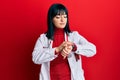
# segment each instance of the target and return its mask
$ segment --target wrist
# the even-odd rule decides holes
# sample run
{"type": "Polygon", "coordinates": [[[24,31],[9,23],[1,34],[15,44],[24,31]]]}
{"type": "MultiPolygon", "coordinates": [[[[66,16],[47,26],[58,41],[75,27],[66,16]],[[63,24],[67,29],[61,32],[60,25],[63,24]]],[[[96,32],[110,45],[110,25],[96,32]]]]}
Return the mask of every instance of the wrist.
{"type": "Polygon", "coordinates": [[[57,53],[59,53],[59,48],[57,46],[55,49],[56,54],[57,53]]]}

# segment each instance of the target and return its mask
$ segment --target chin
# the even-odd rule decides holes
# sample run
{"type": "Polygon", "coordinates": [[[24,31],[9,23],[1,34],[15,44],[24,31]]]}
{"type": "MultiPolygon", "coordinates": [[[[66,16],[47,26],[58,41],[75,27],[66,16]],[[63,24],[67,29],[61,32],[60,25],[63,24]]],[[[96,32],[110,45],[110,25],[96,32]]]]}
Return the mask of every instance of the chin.
{"type": "Polygon", "coordinates": [[[64,26],[59,27],[62,29],[66,27],[64,26]]]}

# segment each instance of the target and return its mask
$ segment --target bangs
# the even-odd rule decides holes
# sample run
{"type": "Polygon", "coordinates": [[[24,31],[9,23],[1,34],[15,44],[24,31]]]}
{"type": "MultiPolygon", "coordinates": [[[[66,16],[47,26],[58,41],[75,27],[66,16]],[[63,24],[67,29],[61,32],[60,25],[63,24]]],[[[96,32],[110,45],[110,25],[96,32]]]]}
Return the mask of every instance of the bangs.
{"type": "Polygon", "coordinates": [[[56,8],[53,8],[51,16],[52,16],[52,18],[56,16],[57,15],[67,15],[68,17],[68,12],[66,8],[65,7],[61,5],[57,5],[57,6],[54,7],[56,8]]]}
{"type": "Polygon", "coordinates": [[[55,16],[58,15],[67,15],[67,12],[66,11],[62,9],[63,10],[57,10],[57,13],[56,11],[55,16]]]}

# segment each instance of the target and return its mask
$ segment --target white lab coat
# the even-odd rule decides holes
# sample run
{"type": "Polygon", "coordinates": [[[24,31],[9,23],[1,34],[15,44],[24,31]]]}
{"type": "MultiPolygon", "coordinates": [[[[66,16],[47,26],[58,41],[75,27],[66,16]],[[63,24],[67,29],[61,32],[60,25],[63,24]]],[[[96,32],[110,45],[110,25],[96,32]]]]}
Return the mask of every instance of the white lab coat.
{"type": "MultiPolygon", "coordinates": [[[[72,52],[69,54],[67,59],[68,59],[69,64],[71,71],[71,76],[72,80],[85,80],[84,77],[84,73],[82,68],[81,57],[81,55],[79,60],[76,60],[74,53],[75,54],[77,54],[82,55],[88,57],[90,57],[96,54],[96,49],[95,45],[89,42],[82,36],[76,31],[71,32],[73,33],[69,33],[68,40],[69,41],[70,41],[76,44],[77,48],[78,49],[74,52],[72,52]]],[[[39,76],[40,77],[39,80],[50,80],[50,61],[55,60],[53,59],[57,58],[57,55],[55,55],[55,48],[52,48],[52,41],[47,39],[49,38],[46,37],[46,34],[41,34],[36,43],[32,54],[32,59],[35,64],[41,64],[41,68],[39,76]]],[[[65,36],[65,41],[66,39],[66,34],[65,36]]],[[[62,71],[62,68],[61,69],[62,71]]]]}

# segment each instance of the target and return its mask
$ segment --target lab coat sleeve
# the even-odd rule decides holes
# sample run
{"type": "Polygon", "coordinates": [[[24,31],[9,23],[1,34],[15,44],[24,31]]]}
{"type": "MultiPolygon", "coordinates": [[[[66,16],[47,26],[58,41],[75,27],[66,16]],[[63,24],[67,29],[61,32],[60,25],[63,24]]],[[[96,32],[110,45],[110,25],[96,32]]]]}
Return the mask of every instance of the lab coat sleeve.
{"type": "Polygon", "coordinates": [[[88,57],[94,56],[96,53],[96,46],[92,43],[88,41],[76,31],[73,33],[74,39],[74,41],[77,47],[77,51],[76,49],[75,53],[78,54],[88,57]]]}
{"type": "Polygon", "coordinates": [[[43,64],[41,63],[52,61],[55,57],[56,59],[57,55],[55,55],[55,48],[51,48],[47,46],[47,47],[42,45],[46,44],[44,37],[44,35],[41,35],[38,39],[35,45],[34,49],[32,53],[32,59],[35,64],[43,64]]]}

